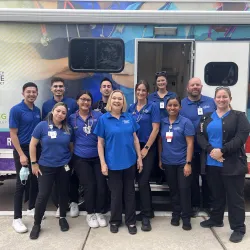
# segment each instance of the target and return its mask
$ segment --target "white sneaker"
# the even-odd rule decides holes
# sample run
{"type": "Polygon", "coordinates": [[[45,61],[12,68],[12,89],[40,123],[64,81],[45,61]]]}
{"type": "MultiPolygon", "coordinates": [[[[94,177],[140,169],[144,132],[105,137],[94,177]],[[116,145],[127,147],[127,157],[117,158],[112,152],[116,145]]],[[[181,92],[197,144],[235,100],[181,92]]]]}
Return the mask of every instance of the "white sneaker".
{"type": "Polygon", "coordinates": [[[96,217],[100,227],[106,227],[107,226],[107,222],[104,215],[100,213],[96,213],[96,217]]]}
{"type": "MultiPolygon", "coordinates": [[[[30,216],[34,217],[35,212],[35,208],[34,208],[30,210],[28,208],[27,210],[27,214],[25,215],[30,216]]],[[[45,214],[42,219],[43,221],[45,218],[45,214]]]]}
{"type": "Polygon", "coordinates": [[[24,233],[28,231],[27,227],[24,225],[21,218],[17,219],[14,219],[12,225],[12,226],[17,233],[24,233]]]}
{"type": "Polygon", "coordinates": [[[60,207],[58,207],[58,208],[55,215],[56,218],[60,218],[60,207]]]}
{"type": "Polygon", "coordinates": [[[89,227],[94,228],[98,228],[99,226],[99,224],[97,220],[96,214],[87,214],[86,220],[89,226],[89,227]]]}
{"type": "Polygon", "coordinates": [[[70,205],[70,215],[73,219],[73,217],[78,217],[79,215],[79,211],[78,204],[74,202],[73,201],[70,205]]]}

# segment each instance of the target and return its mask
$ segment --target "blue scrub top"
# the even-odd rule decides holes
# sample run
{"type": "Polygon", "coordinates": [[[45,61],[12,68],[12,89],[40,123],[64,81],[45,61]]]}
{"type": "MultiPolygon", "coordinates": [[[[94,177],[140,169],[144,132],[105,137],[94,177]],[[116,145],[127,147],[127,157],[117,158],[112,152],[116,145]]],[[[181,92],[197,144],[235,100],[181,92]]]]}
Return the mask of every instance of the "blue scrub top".
{"type": "Polygon", "coordinates": [[[71,158],[70,145],[71,140],[72,142],[72,132],[71,128],[69,133],[63,130],[64,129],[59,129],[55,126],[49,129],[49,125],[47,121],[41,121],[36,127],[33,132],[32,136],[40,141],[42,148],[41,156],[40,157],[38,163],[40,165],[48,167],[59,167],[69,163],[69,162],[71,158]],[[48,134],[49,131],[56,131],[57,135],[56,138],[51,138],[48,134]]]}
{"type": "Polygon", "coordinates": [[[157,92],[157,91],[152,93],[148,96],[148,100],[153,102],[157,105],[160,110],[161,118],[163,118],[167,116],[168,114],[166,110],[166,103],[169,98],[177,96],[176,95],[176,93],[168,91],[168,93],[163,97],[165,98],[160,98],[160,97],[157,92]],[[162,102],[164,102],[164,108],[160,108],[160,102],[164,101],[162,102]]]}
{"type": "Polygon", "coordinates": [[[72,114],[69,118],[69,123],[71,126],[73,130],[73,132],[74,154],[82,158],[89,158],[98,157],[98,153],[97,146],[98,139],[96,135],[93,132],[95,128],[99,118],[102,114],[101,112],[95,111],[93,109],[89,115],[86,120],[86,121],[83,120],[78,111],[74,114],[72,114]],[[91,132],[90,134],[86,134],[83,129],[86,125],[91,127],[91,132]]]}
{"type": "MultiPolygon", "coordinates": [[[[68,108],[67,117],[67,118],[72,114],[74,113],[78,110],[78,106],[75,99],[65,97],[60,101],[66,104],[68,108]]],[[[57,102],[55,101],[54,96],[53,98],[48,100],[49,101],[44,102],[42,108],[42,119],[44,119],[48,114],[48,113],[52,111],[52,109],[57,102]]]]}
{"type": "Polygon", "coordinates": [[[175,121],[172,125],[172,129],[170,125],[169,119],[170,118],[166,117],[161,120],[161,128],[160,132],[162,140],[162,148],[161,159],[163,164],[170,165],[179,165],[186,164],[187,149],[186,136],[194,136],[195,134],[195,130],[193,125],[191,121],[183,116],[179,115],[175,121]],[[167,142],[166,136],[166,132],[173,132],[173,137],[171,142],[167,142]]]}
{"type": "MultiPolygon", "coordinates": [[[[208,125],[207,128],[208,140],[210,144],[211,144],[213,148],[222,148],[223,135],[222,130],[223,130],[222,125],[222,119],[228,115],[230,111],[229,111],[222,116],[221,118],[219,117],[218,116],[216,111],[214,111],[211,116],[212,120],[208,125]]],[[[207,161],[206,165],[212,166],[223,167],[223,163],[219,162],[218,161],[213,159],[208,153],[207,155],[207,161]]]]}
{"type": "Polygon", "coordinates": [[[139,126],[134,119],[131,114],[126,112],[122,113],[119,119],[116,118],[111,115],[109,111],[100,117],[96,127],[93,133],[105,140],[105,160],[107,165],[110,170],[121,170],[126,169],[132,166],[136,163],[137,156],[136,155],[136,151],[134,145],[134,140],[133,133],[138,131],[139,126]]]}
{"type": "Polygon", "coordinates": [[[128,110],[128,112],[132,114],[137,123],[139,124],[140,128],[137,132],[137,135],[140,142],[147,143],[153,128],[151,123],[160,123],[160,111],[156,104],[152,102],[149,102],[138,112],[136,108],[137,106],[137,101],[136,103],[131,105],[128,110]]]}
{"type": "Polygon", "coordinates": [[[41,121],[41,118],[40,109],[34,105],[32,110],[25,104],[23,99],[23,101],[22,102],[12,107],[10,111],[9,120],[9,128],[19,129],[17,134],[19,141],[20,145],[26,145],[30,143],[32,133],[37,124],[41,121]]]}

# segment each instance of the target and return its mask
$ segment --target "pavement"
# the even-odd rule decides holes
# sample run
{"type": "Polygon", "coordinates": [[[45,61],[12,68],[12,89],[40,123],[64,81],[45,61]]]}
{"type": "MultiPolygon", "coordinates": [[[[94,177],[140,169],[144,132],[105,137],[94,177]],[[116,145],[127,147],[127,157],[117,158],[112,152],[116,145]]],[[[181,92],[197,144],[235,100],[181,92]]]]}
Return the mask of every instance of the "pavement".
{"type": "MultiPolygon", "coordinates": [[[[231,233],[228,222],[227,216],[224,221],[225,226],[221,228],[205,229],[200,227],[199,223],[205,219],[203,216],[192,219],[192,231],[184,231],[181,226],[175,227],[170,225],[171,216],[156,216],[152,221],[152,232],[143,232],[140,228],[140,223],[137,224],[138,232],[136,235],[130,235],[124,224],[116,235],[109,232],[109,227],[104,228],[90,229],[87,224],[85,214],[76,218],[67,218],[71,229],[67,232],[61,232],[58,225],[58,219],[52,216],[52,212],[47,212],[47,217],[42,223],[42,229],[38,240],[29,240],[29,234],[33,224],[33,217],[23,216],[23,221],[29,229],[28,233],[22,234],[16,233],[11,226],[13,217],[8,215],[4,216],[0,216],[0,250],[37,250],[41,249],[46,250],[58,249],[62,250],[66,249],[75,250],[125,250],[199,250],[250,250],[250,234],[246,234],[241,243],[232,243],[228,240],[231,233]]],[[[250,217],[246,217],[247,232],[250,227],[250,217]]]]}

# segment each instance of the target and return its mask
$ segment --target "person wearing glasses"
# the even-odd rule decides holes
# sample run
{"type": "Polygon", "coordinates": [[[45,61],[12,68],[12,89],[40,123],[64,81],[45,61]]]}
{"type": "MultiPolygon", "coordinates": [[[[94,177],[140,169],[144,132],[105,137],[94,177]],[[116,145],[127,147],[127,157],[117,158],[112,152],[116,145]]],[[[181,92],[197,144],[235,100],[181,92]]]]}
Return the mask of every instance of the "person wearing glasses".
{"type": "MultiPolygon", "coordinates": [[[[64,96],[65,90],[65,86],[64,79],[63,79],[59,77],[53,77],[51,80],[51,92],[53,93],[53,97],[47,101],[43,103],[42,110],[42,117],[44,120],[51,111],[54,105],[59,102],[62,102],[66,104],[68,108],[67,113],[67,118],[78,110],[78,106],[75,100],[71,98],[68,98],[64,96]]],[[[72,217],[76,217],[79,215],[78,200],[78,195],[79,181],[74,171],[73,170],[70,179],[69,195],[70,201],[70,216],[72,217]]],[[[58,204],[58,196],[59,190],[57,190],[53,189],[53,197],[55,201],[56,204],[58,204]]],[[[60,209],[59,206],[56,212],[56,217],[60,217],[60,209]]]]}
{"type": "Polygon", "coordinates": [[[136,224],[135,191],[134,183],[136,172],[136,161],[139,174],[142,170],[142,160],[140,146],[138,138],[136,134],[139,128],[139,126],[134,119],[131,114],[126,112],[127,108],[126,100],[124,94],[120,90],[116,90],[111,93],[106,107],[107,112],[100,117],[94,132],[98,137],[98,152],[101,164],[101,170],[104,176],[108,176],[108,182],[111,193],[111,206],[110,229],[111,233],[117,233],[122,222],[122,217],[123,199],[125,203],[125,223],[127,226],[130,234],[136,234],[137,232],[136,224]]]}
{"type": "Polygon", "coordinates": [[[85,205],[87,213],[87,217],[86,219],[89,227],[94,228],[107,226],[107,223],[103,213],[107,196],[106,179],[101,170],[100,160],[98,155],[97,144],[97,136],[93,133],[99,118],[102,114],[102,112],[91,110],[91,107],[93,99],[92,95],[89,91],[83,90],[76,97],[79,108],[77,112],[69,117],[69,123],[73,129],[74,133],[74,153],[72,159],[72,165],[79,179],[81,185],[83,186],[84,190],[85,205]]]}
{"type": "Polygon", "coordinates": [[[245,175],[248,171],[247,164],[247,159],[244,147],[250,131],[250,125],[244,113],[239,111],[233,110],[230,104],[232,99],[231,92],[228,87],[218,87],[215,91],[215,95],[214,99],[217,107],[216,111],[208,113],[202,117],[199,126],[199,130],[197,136],[197,140],[202,150],[201,156],[203,167],[206,167],[207,181],[213,195],[212,208],[209,219],[200,223],[201,227],[207,228],[216,227],[223,227],[224,210],[227,202],[230,228],[233,232],[230,237],[229,241],[236,243],[242,240],[246,231],[245,220],[244,184],[245,180],[245,175]]]}
{"type": "Polygon", "coordinates": [[[139,131],[138,129],[137,134],[140,144],[141,152],[141,156],[143,160],[143,171],[138,174],[138,182],[140,197],[140,201],[141,213],[137,215],[137,220],[142,221],[142,231],[151,231],[150,219],[154,213],[153,214],[151,191],[149,181],[154,164],[156,153],[156,147],[155,140],[157,136],[159,131],[160,119],[160,111],[156,104],[147,100],[149,92],[149,86],[148,82],[144,80],[140,80],[135,86],[135,90],[137,102],[129,107],[128,112],[131,113],[136,121],[140,126],[139,131]]]}
{"type": "MultiPolygon", "coordinates": [[[[203,85],[200,79],[196,77],[189,79],[187,87],[187,96],[181,102],[181,107],[180,114],[185,117],[191,120],[196,130],[197,130],[199,124],[200,118],[208,112],[212,112],[216,110],[216,106],[213,98],[206,96],[201,94],[203,85]]],[[[200,157],[201,149],[198,144],[195,137],[194,148],[194,152],[192,160],[192,184],[191,188],[192,204],[193,214],[194,218],[197,215],[201,208],[209,214],[211,206],[211,193],[208,186],[206,176],[204,172],[201,168],[201,161],[200,157]],[[202,179],[202,185],[200,189],[200,175],[202,179]]]]}
{"type": "Polygon", "coordinates": [[[171,225],[176,226],[180,226],[180,218],[182,219],[183,225],[182,226],[183,230],[192,230],[190,216],[191,218],[191,182],[192,178],[191,173],[192,172],[191,163],[193,152],[193,147],[195,131],[193,124],[189,119],[184,117],[179,114],[181,107],[181,100],[177,97],[170,97],[166,103],[166,107],[168,114],[168,116],[162,119],[161,122],[160,136],[158,140],[159,152],[159,167],[165,171],[166,178],[170,189],[170,194],[173,210],[172,214],[171,225]]]}

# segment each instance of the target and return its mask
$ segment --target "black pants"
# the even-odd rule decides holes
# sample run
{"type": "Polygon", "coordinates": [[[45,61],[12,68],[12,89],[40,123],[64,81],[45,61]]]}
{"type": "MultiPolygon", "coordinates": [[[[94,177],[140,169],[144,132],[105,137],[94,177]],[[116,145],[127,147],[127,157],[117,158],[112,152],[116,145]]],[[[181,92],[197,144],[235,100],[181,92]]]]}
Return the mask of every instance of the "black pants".
{"type": "Polygon", "coordinates": [[[191,175],[187,177],[184,176],[184,171],[183,173],[184,165],[167,165],[163,164],[163,167],[165,171],[167,182],[169,186],[170,190],[170,195],[173,208],[173,211],[172,216],[175,217],[182,217],[182,219],[190,219],[191,213],[191,182],[192,178],[191,175]]]}
{"type": "MultiPolygon", "coordinates": [[[[38,184],[36,176],[33,175],[32,172],[30,164],[28,165],[30,173],[28,180],[25,185],[22,184],[19,175],[22,166],[20,162],[20,157],[17,151],[15,150],[14,149],[13,154],[16,171],[16,187],[14,197],[14,219],[22,218],[22,208],[23,196],[25,192],[25,197],[24,201],[29,201],[28,205],[28,209],[34,209],[38,191],[38,184]]],[[[24,153],[28,159],[30,159],[29,152],[29,145],[21,145],[21,147],[24,153]]],[[[39,159],[40,149],[38,146],[37,155],[37,159],[39,159]]]]}
{"type": "MultiPolygon", "coordinates": [[[[140,200],[141,213],[145,216],[149,217],[152,213],[152,201],[151,190],[150,186],[149,181],[153,167],[154,167],[156,152],[156,146],[153,144],[151,148],[149,150],[147,155],[143,160],[143,171],[139,174],[137,176],[138,184],[139,188],[140,200]]],[[[146,143],[140,143],[141,149],[144,148],[145,144],[146,143]]]]}
{"type": "Polygon", "coordinates": [[[213,197],[212,208],[210,219],[217,223],[222,223],[224,216],[225,206],[227,200],[228,208],[228,216],[230,227],[232,230],[241,232],[245,234],[246,228],[245,223],[245,210],[244,191],[245,175],[231,176],[221,175],[221,167],[208,166],[206,167],[208,181],[213,197]]]}
{"type": "Polygon", "coordinates": [[[207,181],[207,177],[205,174],[201,174],[201,164],[200,157],[200,153],[194,153],[194,155],[192,161],[192,176],[191,193],[191,197],[192,207],[197,207],[210,208],[211,206],[212,199],[211,194],[207,181]],[[202,183],[202,185],[200,189],[199,176],[201,175],[202,183]]]}
{"type": "Polygon", "coordinates": [[[41,223],[42,218],[46,209],[47,203],[51,193],[54,182],[56,183],[56,186],[59,191],[59,201],[60,213],[60,217],[66,217],[66,214],[68,206],[68,197],[69,189],[68,191],[69,183],[70,171],[66,171],[65,167],[63,166],[57,167],[53,167],[39,166],[42,173],[42,175],[39,175],[38,180],[39,191],[36,202],[35,207],[35,217],[34,215],[35,221],[34,225],[40,225],[41,223]]]}
{"type": "Polygon", "coordinates": [[[123,199],[124,197],[125,209],[125,222],[127,226],[136,224],[135,197],[135,188],[134,184],[135,178],[135,166],[131,166],[130,168],[122,170],[109,170],[109,178],[108,182],[111,193],[111,213],[110,224],[114,224],[119,225],[122,223],[122,217],[123,199]]]}
{"type": "Polygon", "coordinates": [[[97,213],[103,213],[105,207],[107,195],[107,188],[106,180],[105,176],[101,173],[101,167],[99,157],[93,158],[82,158],[75,155],[73,157],[73,167],[79,179],[81,185],[83,185],[84,191],[85,204],[86,210],[88,214],[97,213]]]}

